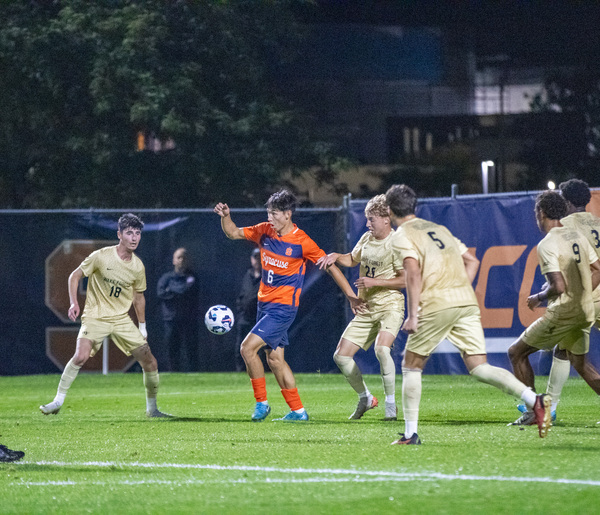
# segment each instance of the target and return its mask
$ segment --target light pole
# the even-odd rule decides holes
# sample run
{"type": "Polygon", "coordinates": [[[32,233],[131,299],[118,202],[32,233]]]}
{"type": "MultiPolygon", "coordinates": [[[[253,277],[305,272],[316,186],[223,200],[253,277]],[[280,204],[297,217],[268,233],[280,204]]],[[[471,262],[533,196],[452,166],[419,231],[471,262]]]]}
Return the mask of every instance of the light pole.
{"type": "Polygon", "coordinates": [[[482,183],[483,191],[484,195],[489,193],[489,172],[490,168],[494,168],[495,164],[493,160],[481,161],[482,183]]]}

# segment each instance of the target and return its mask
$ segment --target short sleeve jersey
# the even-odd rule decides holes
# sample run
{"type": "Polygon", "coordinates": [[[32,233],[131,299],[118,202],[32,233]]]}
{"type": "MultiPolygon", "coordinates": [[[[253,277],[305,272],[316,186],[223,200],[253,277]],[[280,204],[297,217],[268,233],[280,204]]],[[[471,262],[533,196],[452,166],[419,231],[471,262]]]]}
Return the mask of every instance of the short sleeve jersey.
{"type": "Polygon", "coordinates": [[[124,261],[118,256],[116,246],[111,246],[94,251],[79,266],[88,280],[87,292],[84,310],[82,316],[97,319],[109,319],[123,316],[127,314],[132,304],[134,292],[142,292],[146,290],[146,278],[144,264],[134,253],[130,261],[124,261]]]}
{"type": "MultiPolygon", "coordinates": [[[[385,239],[377,240],[368,230],[359,240],[352,251],[351,255],[354,262],[360,262],[360,277],[366,277],[382,279],[393,279],[403,268],[398,256],[392,250],[392,242],[393,230],[385,239]]],[[[359,289],[358,296],[367,302],[371,311],[376,311],[392,309],[397,310],[403,309],[404,297],[400,290],[377,286],[359,289]]]]}
{"type": "Polygon", "coordinates": [[[291,232],[283,236],[278,236],[270,224],[265,222],[257,225],[242,228],[245,238],[258,244],[260,248],[262,267],[262,277],[257,298],[259,302],[265,302],[297,307],[303,284],[306,270],[306,261],[310,260],[314,263],[326,254],[307,234],[295,225],[291,232]]]}
{"type": "Polygon", "coordinates": [[[413,218],[402,224],[395,233],[393,237],[393,249],[402,262],[408,257],[416,259],[421,269],[422,281],[422,287],[420,299],[420,308],[422,313],[426,314],[452,307],[478,305],[474,291],[466,272],[462,256],[468,250],[466,246],[456,238],[452,234],[446,227],[418,218],[413,218]]]}
{"type": "Polygon", "coordinates": [[[547,315],[557,321],[575,321],[584,319],[590,322],[594,321],[594,309],[592,297],[592,282],[590,264],[595,262],[598,258],[587,240],[581,233],[567,227],[555,227],[550,230],[537,246],[538,257],[541,273],[545,275],[551,272],[561,272],[566,284],[566,291],[558,297],[548,302],[547,315]]]}
{"type": "MultiPolygon", "coordinates": [[[[561,220],[562,225],[577,231],[586,237],[600,260],[600,218],[588,212],[575,212],[562,219],[561,220]]],[[[594,302],[600,302],[600,286],[594,290],[592,294],[594,302]]]]}

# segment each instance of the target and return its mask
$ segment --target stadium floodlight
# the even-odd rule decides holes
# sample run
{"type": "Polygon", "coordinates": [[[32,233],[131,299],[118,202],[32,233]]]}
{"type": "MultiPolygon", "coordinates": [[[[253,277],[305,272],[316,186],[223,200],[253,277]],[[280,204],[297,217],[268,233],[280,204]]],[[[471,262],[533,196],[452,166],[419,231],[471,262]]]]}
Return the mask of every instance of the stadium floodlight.
{"type": "Polygon", "coordinates": [[[495,165],[494,161],[487,160],[481,162],[482,180],[483,193],[486,194],[489,192],[489,169],[494,167],[495,165]]]}

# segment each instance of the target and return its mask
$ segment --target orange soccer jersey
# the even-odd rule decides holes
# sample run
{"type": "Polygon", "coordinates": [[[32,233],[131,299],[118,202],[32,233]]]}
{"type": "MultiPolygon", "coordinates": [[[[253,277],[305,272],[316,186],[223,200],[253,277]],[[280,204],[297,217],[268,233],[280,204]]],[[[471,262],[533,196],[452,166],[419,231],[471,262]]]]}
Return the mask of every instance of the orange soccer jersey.
{"type": "Polygon", "coordinates": [[[308,235],[294,224],[294,230],[283,236],[278,236],[269,223],[265,222],[257,225],[243,228],[245,238],[258,244],[261,250],[262,276],[257,301],[273,303],[297,307],[304,279],[306,267],[306,259],[315,262],[326,254],[308,235]]]}

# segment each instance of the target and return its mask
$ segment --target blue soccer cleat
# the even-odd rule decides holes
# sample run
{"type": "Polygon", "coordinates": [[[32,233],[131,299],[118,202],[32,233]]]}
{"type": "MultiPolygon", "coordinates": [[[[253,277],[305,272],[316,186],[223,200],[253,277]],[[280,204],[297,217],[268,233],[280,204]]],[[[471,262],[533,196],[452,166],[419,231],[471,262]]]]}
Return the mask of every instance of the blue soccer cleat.
{"type": "MultiPolygon", "coordinates": [[[[526,405],[524,404],[518,404],[517,407],[518,411],[522,413],[526,413],[528,411],[526,405]]],[[[556,419],[556,410],[552,410],[551,413],[551,420],[553,423],[556,419]]]]}
{"type": "Polygon", "coordinates": [[[262,402],[257,402],[254,412],[252,416],[252,421],[257,422],[263,421],[270,413],[271,409],[270,405],[261,403],[262,402]]]}
{"type": "Polygon", "coordinates": [[[306,411],[299,413],[292,411],[289,412],[289,413],[282,418],[274,419],[274,421],[296,422],[299,421],[308,421],[309,417],[306,411]]]}

